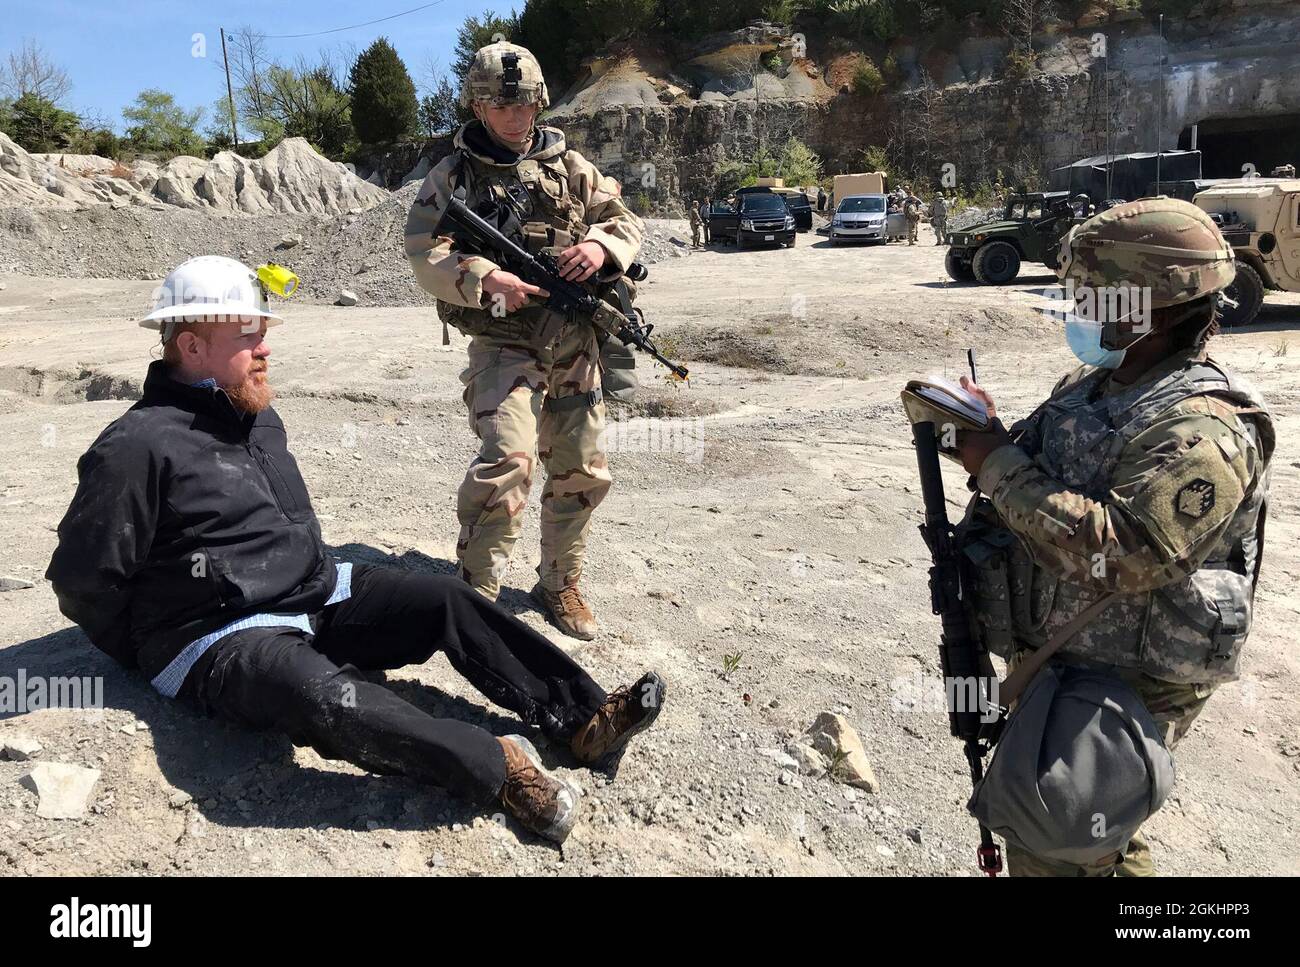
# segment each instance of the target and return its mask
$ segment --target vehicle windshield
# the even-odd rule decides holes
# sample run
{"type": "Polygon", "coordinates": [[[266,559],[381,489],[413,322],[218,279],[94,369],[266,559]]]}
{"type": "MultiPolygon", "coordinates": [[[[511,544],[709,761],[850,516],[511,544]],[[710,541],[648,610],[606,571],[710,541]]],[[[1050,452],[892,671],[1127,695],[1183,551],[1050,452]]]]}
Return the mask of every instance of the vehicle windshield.
{"type": "Polygon", "coordinates": [[[840,213],[854,212],[877,213],[885,213],[885,199],[882,195],[877,197],[852,197],[844,199],[838,207],[840,213]]]}
{"type": "Polygon", "coordinates": [[[785,203],[779,196],[772,194],[754,193],[742,196],[742,206],[745,213],[756,212],[776,212],[785,210],[785,203]]]}

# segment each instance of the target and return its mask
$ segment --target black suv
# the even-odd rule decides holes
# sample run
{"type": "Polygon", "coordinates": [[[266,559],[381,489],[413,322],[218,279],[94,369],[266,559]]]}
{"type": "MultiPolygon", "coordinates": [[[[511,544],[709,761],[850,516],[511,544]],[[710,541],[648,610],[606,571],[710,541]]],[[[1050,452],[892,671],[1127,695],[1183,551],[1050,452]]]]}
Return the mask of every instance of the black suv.
{"type": "Polygon", "coordinates": [[[796,238],[796,224],[782,197],[766,189],[748,189],[737,193],[734,203],[715,202],[710,212],[710,234],[717,239],[732,239],[739,249],[750,243],[773,243],[794,246],[796,238]]]}
{"type": "Polygon", "coordinates": [[[811,230],[813,224],[812,207],[806,195],[801,192],[781,193],[790,213],[795,219],[797,231],[802,232],[811,230]]]}

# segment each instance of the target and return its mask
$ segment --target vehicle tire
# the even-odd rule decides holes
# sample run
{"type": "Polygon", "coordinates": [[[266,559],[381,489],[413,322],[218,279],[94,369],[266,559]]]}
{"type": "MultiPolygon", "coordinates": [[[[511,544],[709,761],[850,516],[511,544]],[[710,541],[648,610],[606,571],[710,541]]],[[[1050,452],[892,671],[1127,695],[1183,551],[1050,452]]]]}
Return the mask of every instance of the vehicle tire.
{"type": "Polygon", "coordinates": [[[957,282],[970,283],[976,281],[971,265],[964,262],[950,249],[945,258],[945,267],[950,278],[957,282]]]}
{"type": "Polygon", "coordinates": [[[1246,326],[1255,321],[1262,305],[1265,287],[1259,275],[1254,268],[1238,259],[1235,264],[1236,268],[1236,275],[1232,283],[1224,289],[1224,294],[1240,304],[1235,309],[1226,305],[1221,309],[1221,322],[1226,327],[1246,326]]]}
{"type": "Polygon", "coordinates": [[[975,277],[980,283],[997,285],[1009,283],[1018,275],[1020,264],[1020,255],[1014,246],[1005,241],[994,241],[983,244],[972,259],[972,269],[975,277]]]}

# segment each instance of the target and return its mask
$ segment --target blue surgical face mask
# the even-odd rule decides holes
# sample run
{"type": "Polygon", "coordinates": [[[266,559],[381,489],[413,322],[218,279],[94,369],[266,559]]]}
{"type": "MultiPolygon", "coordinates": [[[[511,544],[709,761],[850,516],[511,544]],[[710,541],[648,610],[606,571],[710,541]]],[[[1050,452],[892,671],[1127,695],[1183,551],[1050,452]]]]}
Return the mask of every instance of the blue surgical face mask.
{"type": "Polygon", "coordinates": [[[1082,318],[1070,312],[1065,319],[1065,333],[1067,344],[1076,357],[1085,364],[1113,370],[1121,367],[1127,349],[1108,349],[1102,346],[1103,324],[1082,318]]]}

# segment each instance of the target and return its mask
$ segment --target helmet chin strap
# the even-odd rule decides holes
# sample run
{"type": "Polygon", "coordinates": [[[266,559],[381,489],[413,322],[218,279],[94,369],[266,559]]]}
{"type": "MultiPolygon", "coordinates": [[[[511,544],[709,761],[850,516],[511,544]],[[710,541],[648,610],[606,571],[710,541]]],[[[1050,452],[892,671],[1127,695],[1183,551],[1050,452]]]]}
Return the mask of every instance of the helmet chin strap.
{"type": "MultiPolygon", "coordinates": [[[[1102,347],[1108,349],[1128,349],[1156,331],[1154,325],[1149,325],[1147,330],[1125,345],[1118,345],[1119,335],[1119,323],[1128,319],[1133,314],[1131,312],[1114,320],[1107,320],[1103,325],[1101,340],[1102,347]]],[[[1183,311],[1174,317],[1163,326],[1163,332],[1172,331],[1197,312],[1203,309],[1204,305],[1188,304],[1183,307],[1183,311]]],[[[1198,339],[1213,323],[1213,312],[1201,333],[1198,334],[1198,339]]]]}

